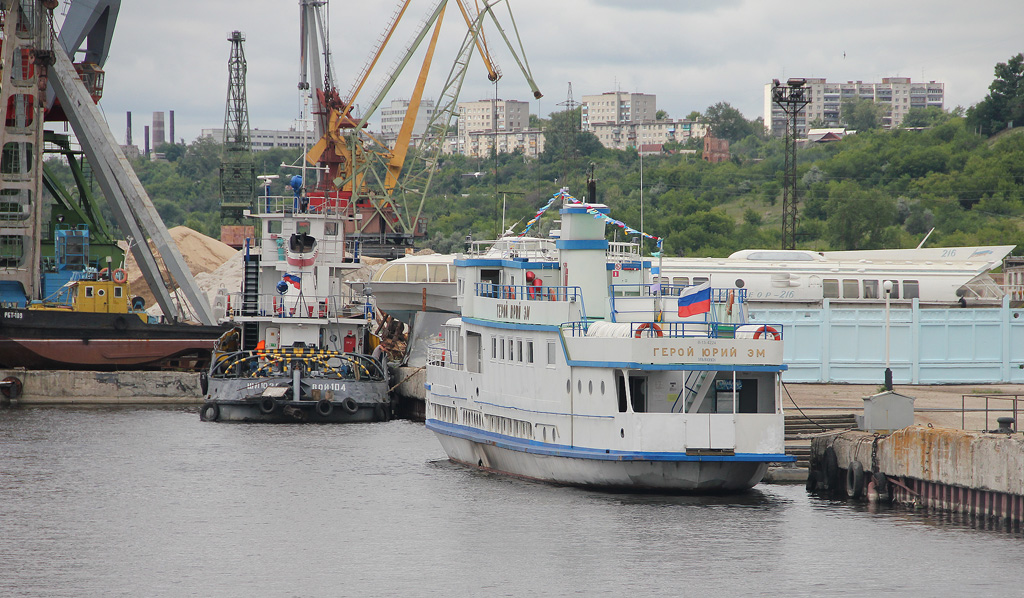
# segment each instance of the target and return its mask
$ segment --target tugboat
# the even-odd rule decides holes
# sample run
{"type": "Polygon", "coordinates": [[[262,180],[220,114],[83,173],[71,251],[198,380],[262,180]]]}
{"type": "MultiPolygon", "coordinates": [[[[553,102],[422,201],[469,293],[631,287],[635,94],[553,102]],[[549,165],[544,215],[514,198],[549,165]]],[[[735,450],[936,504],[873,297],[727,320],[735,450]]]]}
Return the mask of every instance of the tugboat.
{"type": "Polygon", "coordinates": [[[248,214],[255,219],[263,241],[252,249],[247,240],[244,257],[245,275],[242,292],[218,294],[213,310],[235,326],[218,341],[210,369],[201,375],[200,384],[206,399],[199,414],[203,421],[284,422],[354,422],[387,421],[392,415],[386,360],[369,355],[366,300],[343,294],[340,278],[348,270],[360,267],[356,255],[347,252],[343,227],[345,201],[329,197],[311,204],[298,196],[261,198],[257,212],[248,214]]]}
{"type": "Polygon", "coordinates": [[[707,284],[674,288],[663,281],[636,244],[608,242],[605,237],[605,222],[648,237],[611,218],[606,205],[581,203],[563,190],[552,198],[561,204],[562,229],[555,239],[502,239],[498,244],[476,243],[455,261],[461,317],[451,318],[442,328],[441,342],[429,348],[426,379],[426,427],[435,432],[451,461],[484,470],[558,484],[624,491],[683,492],[729,492],[746,490],[761,481],[769,463],[794,461],[784,450],[784,417],[780,399],[783,327],[745,322],[745,289],[711,289],[707,284]]]}

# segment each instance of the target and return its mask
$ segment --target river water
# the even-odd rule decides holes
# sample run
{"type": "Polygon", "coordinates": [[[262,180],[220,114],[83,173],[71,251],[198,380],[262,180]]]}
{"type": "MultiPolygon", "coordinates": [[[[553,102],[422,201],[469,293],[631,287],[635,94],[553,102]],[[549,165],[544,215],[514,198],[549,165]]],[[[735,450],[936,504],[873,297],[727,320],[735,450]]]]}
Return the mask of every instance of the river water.
{"type": "Polygon", "coordinates": [[[1024,534],[971,524],[969,520],[892,508],[874,509],[808,497],[802,486],[760,485],[746,495],[707,497],[631,496],[549,486],[468,470],[448,463],[437,441],[421,424],[404,421],[332,426],[217,424],[203,422],[189,409],[123,408],[107,409],[27,408],[0,411],[0,596],[246,596],[711,596],[764,595],[813,596],[837,592],[853,595],[1019,595],[1024,534]]]}

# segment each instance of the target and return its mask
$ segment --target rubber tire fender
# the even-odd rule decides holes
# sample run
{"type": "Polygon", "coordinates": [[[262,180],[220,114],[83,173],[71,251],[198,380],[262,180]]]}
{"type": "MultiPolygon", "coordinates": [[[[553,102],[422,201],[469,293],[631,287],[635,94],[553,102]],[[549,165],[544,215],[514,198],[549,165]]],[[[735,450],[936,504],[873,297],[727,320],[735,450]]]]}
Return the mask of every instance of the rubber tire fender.
{"type": "Polygon", "coordinates": [[[200,409],[200,417],[201,421],[216,422],[219,418],[219,404],[212,402],[205,402],[200,409]]]}
{"type": "Polygon", "coordinates": [[[846,479],[846,492],[848,497],[852,499],[858,499],[862,497],[864,489],[864,469],[860,462],[855,460],[848,465],[846,479]]]}
{"type": "Polygon", "coordinates": [[[259,409],[261,413],[269,415],[275,411],[277,407],[277,401],[272,397],[263,397],[259,403],[259,409]]]}
{"type": "Polygon", "coordinates": [[[341,407],[350,414],[355,414],[358,410],[358,404],[353,397],[346,397],[341,403],[341,407]]]}
{"type": "Polygon", "coordinates": [[[387,422],[390,418],[389,407],[384,404],[378,404],[375,409],[375,413],[376,419],[382,422],[387,422]]]}
{"type": "Polygon", "coordinates": [[[823,458],[822,471],[823,475],[824,489],[830,492],[834,493],[838,491],[839,481],[839,472],[837,455],[834,448],[830,446],[824,451],[823,458]]]}
{"type": "Polygon", "coordinates": [[[324,398],[317,401],[316,406],[316,410],[317,414],[321,416],[326,417],[331,415],[334,407],[333,402],[328,399],[324,398]]]}

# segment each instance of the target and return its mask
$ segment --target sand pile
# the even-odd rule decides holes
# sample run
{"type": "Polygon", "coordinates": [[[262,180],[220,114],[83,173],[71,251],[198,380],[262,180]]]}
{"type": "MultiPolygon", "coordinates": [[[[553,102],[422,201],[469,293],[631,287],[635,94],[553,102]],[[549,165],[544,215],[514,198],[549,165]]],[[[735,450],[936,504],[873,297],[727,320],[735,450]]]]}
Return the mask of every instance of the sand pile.
{"type": "MultiPolygon", "coordinates": [[[[223,266],[233,257],[238,256],[238,286],[240,286],[242,277],[240,252],[221,242],[184,226],[179,226],[169,230],[170,235],[177,245],[191,273],[201,282],[203,275],[209,275],[223,266]]],[[[143,297],[147,307],[152,308],[155,304],[155,296],[144,279],[133,254],[129,253],[126,258],[126,268],[131,284],[132,294],[143,297]]],[[[151,241],[150,246],[157,257],[158,264],[162,271],[166,270],[162,260],[151,241]]],[[[214,286],[212,295],[200,282],[200,286],[211,298],[219,285],[214,286]]],[[[161,313],[157,305],[155,315],[161,313]]]]}

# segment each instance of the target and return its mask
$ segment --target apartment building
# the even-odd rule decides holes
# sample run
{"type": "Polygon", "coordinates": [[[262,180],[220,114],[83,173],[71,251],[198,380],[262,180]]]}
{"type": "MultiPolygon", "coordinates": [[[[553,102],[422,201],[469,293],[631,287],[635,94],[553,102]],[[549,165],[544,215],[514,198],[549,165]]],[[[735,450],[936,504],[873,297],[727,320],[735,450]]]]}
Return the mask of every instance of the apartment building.
{"type": "Polygon", "coordinates": [[[595,95],[583,95],[581,105],[581,127],[583,131],[590,131],[592,126],[599,125],[636,123],[655,120],[656,114],[656,95],[650,94],[620,92],[616,91],[595,95]]]}
{"type": "MultiPolygon", "coordinates": [[[[839,127],[841,106],[844,100],[865,99],[881,104],[884,108],[882,116],[882,127],[888,129],[898,127],[910,109],[932,107],[944,108],[944,84],[935,81],[923,82],[914,82],[908,77],[886,77],[879,83],[866,83],[862,81],[848,81],[844,83],[829,82],[824,78],[807,78],[805,85],[809,102],[797,117],[797,137],[806,137],[808,125],[817,121],[825,127],[839,127]]],[[[772,102],[772,83],[764,85],[764,120],[766,128],[778,137],[785,134],[787,118],[785,112],[772,102]]]]}
{"type": "MultiPolygon", "coordinates": [[[[381,127],[380,131],[381,139],[389,148],[394,149],[394,145],[409,108],[410,100],[391,100],[389,107],[380,109],[381,119],[381,127]]],[[[412,140],[421,138],[427,125],[435,110],[436,106],[434,100],[421,100],[412,132],[412,140]]]]}
{"type": "Polygon", "coordinates": [[[704,133],[704,125],[686,119],[657,121],[652,119],[648,121],[629,123],[591,123],[588,130],[595,135],[604,147],[611,149],[620,149],[635,148],[642,144],[652,144],[663,145],[671,142],[684,143],[692,137],[701,137],[704,133]]]}
{"type": "Polygon", "coordinates": [[[458,115],[457,136],[464,137],[472,133],[489,132],[516,131],[526,129],[529,125],[529,102],[514,100],[488,99],[471,102],[461,102],[457,103],[458,115]]]}

